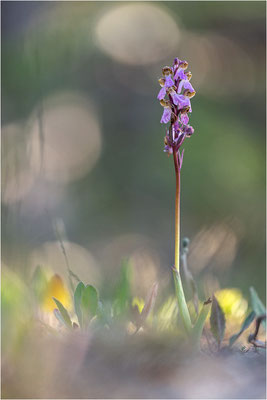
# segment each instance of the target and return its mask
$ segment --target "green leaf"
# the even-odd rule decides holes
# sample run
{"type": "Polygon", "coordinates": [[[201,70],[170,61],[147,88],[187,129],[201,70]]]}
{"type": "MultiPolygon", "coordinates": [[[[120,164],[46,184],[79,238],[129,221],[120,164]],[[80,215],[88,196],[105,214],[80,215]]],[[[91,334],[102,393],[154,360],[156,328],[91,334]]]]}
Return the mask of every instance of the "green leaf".
{"type": "Polygon", "coordinates": [[[74,294],[74,306],[78,321],[81,328],[83,326],[83,322],[81,306],[81,300],[82,294],[85,288],[85,285],[82,283],[84,282],[79,282],[79,283],[76,288],[74,294]]]}
{"type": "Polygon", "coordinates": [[[187,334],[191,335],[192,331],[192,326],[191,319],[186,301],[183,289],[183,287],[180,274],[174,266],[172,269],[175,289],[178,305],[179,312],[186,332],[187,334]]]}
{"type": "Polygon", "coordinates": [[[254,311],[252,311],[245,319],[239,332],[231,336],[229,340],[229,346],[231,347],[234,343],[245,330],[250,326],[254,319],[255,319],[256,315],[254,311]]]}
{"type": "Polygon", "coordinates": [[[56,318],[61,324],[62,325],[66,325],[64,320],[60,312],[56,307],[53,311],[56,318]]]}
{"type": "Polygon", "coordinates": [[[60,313],[64,322],[67,327],[72,328],[72,323],[67,310],[65,308],[60,301],[53,297],[54,302],[55,302],[60,313]]]}
{"type": "Polygon", "coordinates": [[[95,316],[97,311],[98,305],[98,294],[95,288],[91,285],[87,285],[83,290],[81,296],[81,306],[83,323],[86,323],[95,316]]]}
{"type": "Polygon", "coordinates": [[[119,315],[125,313],[130,303],[131,293],[131,288],[132,270],[131,266],[127,260],[124,260],[122,264],[120,278],[119,282],[116,288],[115,289],[115,299],[113,304],[114,314],[118,316],[119,315]]]}
{"type": "Polygon", "coordinates": [[[224,337],[225,329],[225,317],[221,307],[220,306],[215,296],[213,294],[210,320],[211,330],[213,335],[217,341],[219,347],[224,337]]]}
{"type": "MultiPolygon", "coordinates": [[[[266,309],[264,305],[259,298],[259,297],[254,287],[250,287],[251,302],[252,308],[256,315],[257,316],[265,315],[266,313],[266,309]]],[[[262,324],[266,330],[266,320],[265,320],[261,322],[263,323],[262,324]]]]}
{"type": "Polygon", "coordinates": [[[204,302],[193,329],[192,335],[194,343],[197,348],[199,347],[200,338],[201,338],[205,323],[206,320],[211,307],[211,299],[209,298],[210,299],[205,302],[204,302]]]}

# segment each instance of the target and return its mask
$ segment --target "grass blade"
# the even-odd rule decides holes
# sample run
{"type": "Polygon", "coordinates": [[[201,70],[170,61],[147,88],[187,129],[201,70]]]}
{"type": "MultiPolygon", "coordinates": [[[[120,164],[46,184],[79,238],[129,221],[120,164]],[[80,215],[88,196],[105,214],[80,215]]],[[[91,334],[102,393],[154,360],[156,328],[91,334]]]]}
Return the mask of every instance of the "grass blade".
{"type": "Polygon", "coordinates": [[[204,302],[196,322],[193,328],[193,332],[192,336],[194,343],[198,349],[199,345],[200,339],[202,335],[203,330],[205,323],[206,320],[211,307],[211,303],[212,303],[211,299],[209,299],[205,302],[204,302]]]}
{"type": "Polygon", "coordinates": [[[65,324],[68,328],[72,328],[72,323],[67,310],[65,308],[60,301],[53,297],[54,302],[55,302],[60,313],[65,324]]]}
{"type": "MultiPolygon", "coordinates": [[[[250,287],[251,302],[252,308],[254,311],[257,317],[261,316],[265,314],[266,314],[266,309],[264,305],[261,301],[254,287],[250,287]]],[[[261,322],[263,323],[262,324],[266,330],[266,320],[265,320],[261,322]]]]}
{"type": "Polygon", "coordinates": [[[231,336],[229,340],[229,346],[231,347],[234,343],[240,336],[251,324],[254,320],[256,316],[256,314],[253,310],[245,319],[243,323],[239,332],[231,336]]]}

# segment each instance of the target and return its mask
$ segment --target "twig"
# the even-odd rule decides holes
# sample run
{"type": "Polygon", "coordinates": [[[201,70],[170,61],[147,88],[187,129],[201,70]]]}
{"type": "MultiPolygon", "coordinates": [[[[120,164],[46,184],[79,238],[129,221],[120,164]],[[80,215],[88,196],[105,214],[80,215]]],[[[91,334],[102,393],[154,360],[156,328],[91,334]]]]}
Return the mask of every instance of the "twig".
{"type": "Polygon", "coordinates": [[[258,348],[262,348],[266,349],[266,342],[263,342],[257,339],[258,334],[260,326],[262,322],[262,321],[266,319],[266,315],[262,314],[264,315],[260,315],[256,320],[256,324],[255,331],[254,333],[249,335],[248,340],[249,343],[253,344],[254,347],[258,348]]]}

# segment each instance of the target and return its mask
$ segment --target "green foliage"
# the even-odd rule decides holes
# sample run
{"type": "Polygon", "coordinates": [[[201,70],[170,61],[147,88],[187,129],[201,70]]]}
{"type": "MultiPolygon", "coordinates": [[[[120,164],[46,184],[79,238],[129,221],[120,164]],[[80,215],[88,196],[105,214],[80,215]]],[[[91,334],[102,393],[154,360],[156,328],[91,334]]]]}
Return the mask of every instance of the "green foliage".
{"type": "Polygon", "coordinates": [[[31,285],[35,296],[39,303],[40,302],[44,299],[43,298],[47,285],[48,281],[45,273],[43,268],[41,266],[37,266],[34,272],[31,285]]]}
{"type": "MultiPolygon", "coordinates": [[[[250,287],[251,302],[252,308],[256,315],[258,317],[266,314],[266,309],[264,305],[259,298],[259,297],[256,291],[253,287],[250,287]]],[[[263,323],[262,324],[266,330],[266,320],[265,320],[261,322],[263,323]]]]}
{"type": "Polygon", "coordinates": [[[95,288],[91,285],[85,285],[80,281],[75,290],[74,295],[74,307],[78,320],[79,324],[81,328],[86,328],[90,322],[93,317],[96,316],[99,306],[99,301],[98,294],[95,288]]]}
{"type": "MultiPolygon", "coordinates": [[[[54,310],[54,315],[60,323],[69,329],[79,329],[86,330],[90,325],[91,329],[101,328],[108,326],[110,329],[114,323],[120,319],[134,323],[135,332],[146,325],[158,331],[169,331],[177,334],[181,332],[177,319],[179,307],[184,325],[186,336],[191,342],[194,349],[199,349],[201,338],[206,320],[211,309],[210,324],[212,333],[217,342],[219,348],[224,337],[226,320],[223,310],[215,296],[203,304],[197,316],[198,305],[194,305],[194,315],[195,323],[192,325],[188,312],[189,308],[182,291],[182,284],[180,275],[177,270],[173,270],[176,293],[176,297],[170,297],[150,316],[151,312],[154,307],[159,285],[154,283],[147,295],[146,300],[133,298],[131,291],[133,274],[131,265],[125,259],[122,264],[118,282],[114,289],[113,294],[108,300],[101,302],[97,290],[91,285],[86,285],[80,281],[75,288],[73,299],[73,306],[79,325],[72,321],[72,317],[60,301],[53,296],[53,300],[58,308],[54,310]],[[179,306],[177,307],[177,298],[179,306]]],[[[252,310],[245,319],[239,331],[230,337],[229,346],[231,347],[243,332],[249,327],[256,317],[265,315],[266,310],[254,288],[250,288],[252,310]]],[[[38,265],[33,275],[31,282],[34,294],[39,304],[42,304],[44,294],[48,283],[44,270],[38,265]]],[[[3,290],[3,304],[11,302],[18,297],[20,291],[17,287],[12,291],[3,290]]],[[[9,285],[14,286],[12,278],[9,285]]]]}
{"type": "Polygon", "coordinates": [[[65,308],[60,301],[54,298],[53,299],[57,306],[59,312],[62,318],[61,317],[61,321],[63,321],[66,327],[71,328],[72,328],[72,322],[69,315],[67,310],[65,308]]]}
{"type": "Polygon", "coordinates": [[[219,346],[219,348],[224,337],[225,329],[225,317],[221,307],[217,300],[215,296],[213,294],[210,320],[210,324],[212,333],[215,338],[219,346]]]}
{"type": "Polygon", "coordinates": [[[92,318],[96,315],[98,306],[98,294],[95,288],[91,285],[86,285],[82,293],[80,305],[82,313],[83,325],[88,325],[88,324],[92,318]]]}
{"type": "Polygon", "coordinates": [[[193,335],[192,333],[193,340],[196,344],[198,347],[203,330],[207,317],[211,307],[211,301],[210,299],[206,302],[204,302],[201,310],[195,324],[193,328],[193,335]]]}
{"type": "Polygon", "coordinates": [[[185,298],[182,283],[180,274],[175,267],[172,270],[173,274],[175,289],[176,294],[177,298],[178,306],[183,324],[185,331],[188,335],[192,335],[192,325],[190,316],[185,298]]]}
{"type": "Polygon", "coordinates": [[[67,326],[65,327],[69,328],[69,325],[67,325],[60,311],[58,310],[60,309],[54,309],[54,315],[56,318],[60,323],[62,325],[67,326]]]}
{"type": "Polygon", "coordinates": [[[124,260],[122,263],[120,278],[118,283],[115,289],[114,295],[113,306],[113,310],[114,316],[117,316],[125,314],[129,308],[129,306],[131,302],[131,288],[132,272],[132,268],[128,261],[124,260]]]}
{"type": "Polygon", "coordinates": [[[76,288],[74,294],[74,307],[78,320],[80,326],[81,328],[83,324],[82,319],[81,300],[82,295],[84,288],[85,290],[85,284],[84,286],[83,282],[79,282],[79,283],[76,288]]]}
{"type": "Polygon", "coordinates": [[[253,311],[251,311],[247,317],[245,319],[243,323],[239,332],[231,336],[229,340],[229,346],[231,347],[234,343],[240,336],[251,324],[254,320],[256,316],[255,312],[253,311]]]}
{"type": "Polygon", "coordinates": [[[1,309],[2,333],[1,337],[2,343],[2,348],[6,351],[13,350],[19,346],[24,332],[31,323],[33,315],[32,300],[29,295],[29,291],[27,287],[19,276],[8,268],[3,267],[1,275],[1,309]]]}

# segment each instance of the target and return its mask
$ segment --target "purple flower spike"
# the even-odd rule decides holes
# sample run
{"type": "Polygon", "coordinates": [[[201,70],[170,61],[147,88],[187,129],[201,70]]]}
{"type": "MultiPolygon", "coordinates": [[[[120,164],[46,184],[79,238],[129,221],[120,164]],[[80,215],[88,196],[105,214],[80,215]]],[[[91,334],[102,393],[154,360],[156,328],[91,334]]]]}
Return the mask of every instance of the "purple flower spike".
{"type": "Polygon", "coordinates": [[[179,151],[185,139],[189,137],[194,133],[194,129],[189,124],[189,117],[188,113],[192,111],[190,99],[195,95],[195,90],[189,81],[192,76],[191,72],[184,73],[188,66],[187,62],[175,58],[172,67],[165,67],[162,69],[163,77],[159,79],[161,89],[158,94],[158,99],[164,108],[162,117],[160,122],[166,124],[170,123],[169,127],[166,127],[166,131],[164,152],[171,154],[177,154],[177,158],[179,166],[181,169],[183,158],[183,151],[179,151]],[[167,94],[168,99],[164,100],[167,94]]]}
{"type": "Polygon", "coordinates": [[[168,107],[164,107],[164,109],[162,117],[160,122],[162,123],[166,123],[165,124],[169,122],[171,118],[171,109],[168,107]]]}

